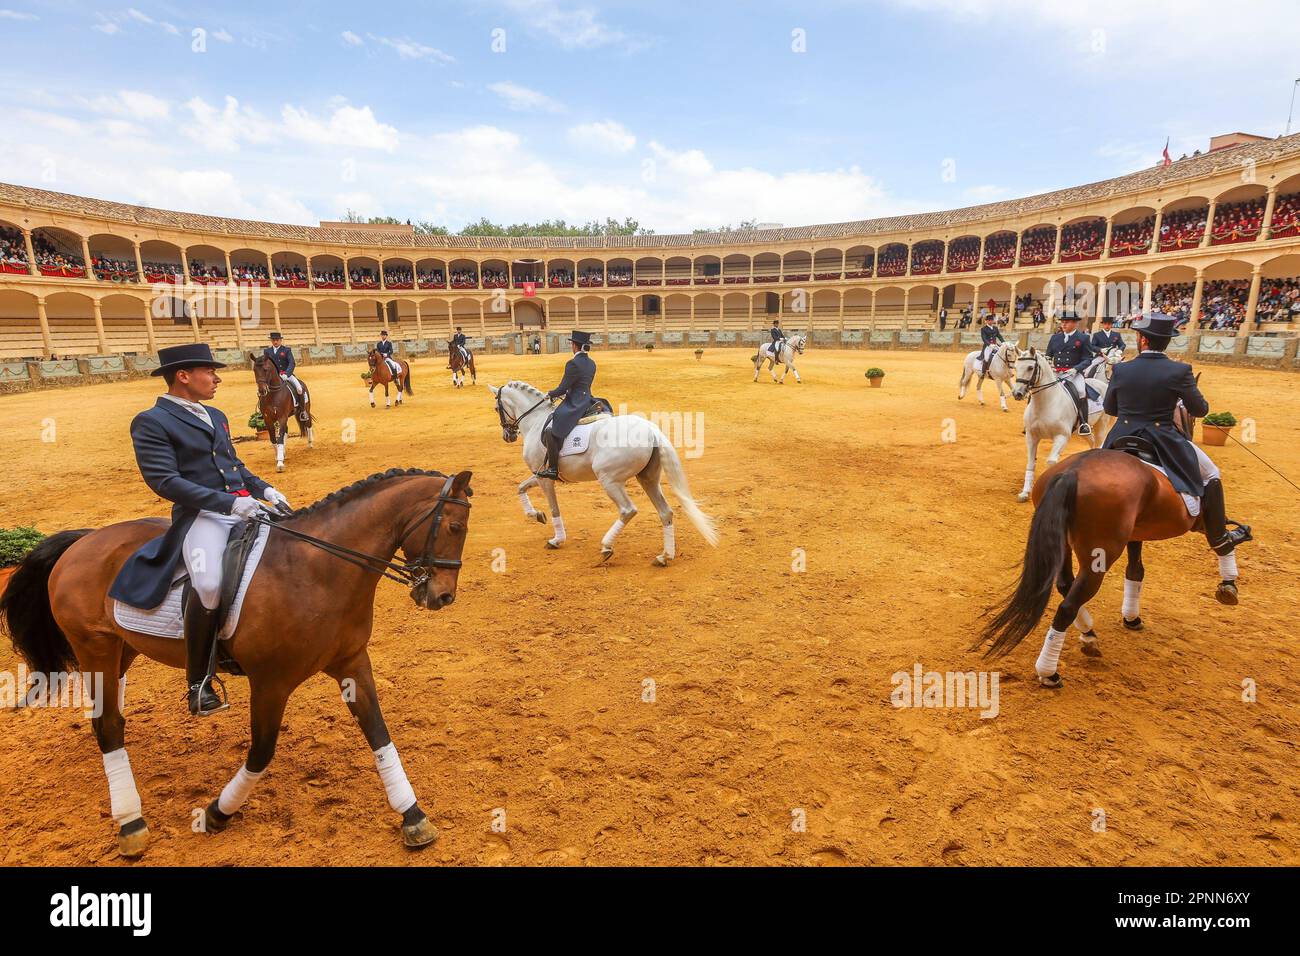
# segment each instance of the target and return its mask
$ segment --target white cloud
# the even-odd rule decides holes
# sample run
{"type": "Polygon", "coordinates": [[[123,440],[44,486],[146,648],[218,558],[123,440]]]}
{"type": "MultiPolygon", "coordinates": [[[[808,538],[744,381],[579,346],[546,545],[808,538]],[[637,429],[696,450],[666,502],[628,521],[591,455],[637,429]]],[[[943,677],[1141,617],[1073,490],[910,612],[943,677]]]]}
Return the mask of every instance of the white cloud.
{"type": "Polygon", "coordinates": [[[127,117],[140,121],[153,121],[167,119],[170,115],[170,105],[167,101],[148,93],[140,91],[122,90],[114,94],[100,96],[84,101],[86,106],[94,112],[121,117],[127,117]]]}
{"type": "Polygon", "coordinates": [[[285,134],[310,143],[348,146],[369,149],[377,149],[392,152],[398,148],[399,137],[396,128],[378,121],[369,106],[359,108],[348,105],[337,106],[327,119],[318,119],[304,109],[286,104],[280,113],[285,134]]]}
{"type": "Polygon", "coordinates": [[[488,89],[499,96],[510,110],[531,112],[536,111],[559,112],[564,109],[559,103],[542,93],[508,81],[489,84],[488,89]]]}
{"type": "Polygon", "coordinates": [[[360,46],[364,45],[364,40],[357,34],[349,30],[346,30],[341,33],[341,37],[348,46],[360,46]]]}
{"type": "Polygon", "coordinates": [[[455,58],[438,49],[405,37],[395,38],[380,36],[368,33],[367,36],[373,41],[394,50],[403,59],[432,59],[443,64],[455,62],[455,58]]]}
{"type": "Polygon", "coordinates": [[[9,9],[0,9],[0,19],[4,19],[18,21],[35,21],[39,19],[38,15],[23,11],[17,11],[9,9]]]}
{"type": "Polygon", "coordinates": [[[212,32],[210,36],[219,41],[229,43],[233,42],[233,36],[223,28],[218,28],[217,30],[212,32]]]}
{"type": "Polygon", "coordinates": [[[637,141],[635,136],[617,121],[608,120],[577,125],[568,130],[569,141],[576,147],[606,153],[624,153],[633,149],[637,141]]]}
{"type": "Polygon", "coordinates": [[[623,43],[632,39],[622,30],[605,24],[591,7],[561,3],[557,0],[506,0],[506,5],[519,15],[521,24],[526,28],[548,35],[566,49],[587,49],[623,43]]]}
{"type": "Polygon", "coordinates": [[[102,19],[96,24],[91,28],[110,36],[120,33],[120,28],[117,23],[102,19]]]}
{"type": "Polygon", "coordinates": [[[204,149],[222,152],[238,151],[243,143],[269,143],[274,137],[274,125],[254,109],[241,105],[236,98],[227,95],[220,110],[197,95],[187,101],[184,105],[194,120],[183,127],[184,133],[193,141],[200,144],[204,149]]]}

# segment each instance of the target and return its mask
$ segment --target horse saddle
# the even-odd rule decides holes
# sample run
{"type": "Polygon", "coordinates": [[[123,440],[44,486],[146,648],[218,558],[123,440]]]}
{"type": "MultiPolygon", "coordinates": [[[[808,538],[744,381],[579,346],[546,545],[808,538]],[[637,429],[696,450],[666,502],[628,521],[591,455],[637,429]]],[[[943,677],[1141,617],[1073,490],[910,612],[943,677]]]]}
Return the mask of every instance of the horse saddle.
{"type": "Polygon", "coordinates": [[[1120,451],[1135,456],[1151,465],[1159,465],[1160,463],[1154,444],[1150,440],[1138,435],[1129,435],[1114,440],[1110,446],[1111,450],[1120,451]]]}
{"type": "MultiPolygon", "coordinates": [[[[246,520],[232,529],[222,556],[222,588],[218,608],[218,664],[230,673],[241,674],[239,666],[224,648],[222,643],[232,637],[237,627],[244,596],[258,567],[270,529],[264,523],[246,520]]],[[[126,629],[156,637],[183,638],[183,612],[187,602],[193,598],[193,590],[188,573],[182,564],[163,602],[153,609],[138,609],[114,600],[114,617],[117,623],[126,629]]]]}

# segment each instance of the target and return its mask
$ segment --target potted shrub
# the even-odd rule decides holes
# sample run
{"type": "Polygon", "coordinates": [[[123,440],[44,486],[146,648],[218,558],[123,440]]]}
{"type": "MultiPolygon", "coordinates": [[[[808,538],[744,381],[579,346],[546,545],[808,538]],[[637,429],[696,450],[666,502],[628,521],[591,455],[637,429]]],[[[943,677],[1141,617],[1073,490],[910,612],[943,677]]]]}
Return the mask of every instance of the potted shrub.
{"type": "Polygon", "coordinates": [[[645,348],[648,352],[653,350],[655,346],[653,342],[645,343],[645,348]]]}
{"type": "Polygon", "coordinates": [[[7,585],[9,576],[30,550],[43,539],[44,535],[34,527],[20,526],[10,529],[0,529],[0,594],[7,585]]]}
{"type": "Polygon", "coordinates": [[[269,431],[260,410],[254,412],[250,417],[248,421],[248,427],[256,432],[256,436],[257,440],[266,440],[269,436],[269,431]]]}
{"type": "Polygon", "coordinates": [[[1237,423],[1235,416],[1230,412],[1211,412],[1202,420],[1202,444],[1213,446],[1224,446],[1231,430],[1237,423]]]}
{"type": "Polygon", "coordinates": [[[694,351],[695,356],[698,360],[702,360],[704,352],[703,348],[699,348],[694,351]]]}
{"type": "Polygon", "coordinates": [[[870,386],[874,388],[878,388],[882,386],[883,380],[885,374],[884,370],[877,367],[872,367],[867,370],[865,374],[870,386]]]}

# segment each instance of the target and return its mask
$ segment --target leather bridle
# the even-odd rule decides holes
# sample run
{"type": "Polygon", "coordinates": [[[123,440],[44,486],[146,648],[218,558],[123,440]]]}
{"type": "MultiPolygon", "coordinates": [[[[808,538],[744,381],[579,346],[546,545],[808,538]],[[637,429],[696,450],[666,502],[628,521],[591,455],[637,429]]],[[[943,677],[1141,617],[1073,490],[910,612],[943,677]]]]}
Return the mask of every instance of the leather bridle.
{"type": "Polygon", "coordinates": [[[529,414],[544,404],[549,403],[549,398],[545,395],[536,403],[517,417],[508,417],[505,412],[501,403],[500,394],[506,386],[503,386],[496,394],[495,404],[501,426],[507,440],[514,441],[518,436],[520,423],[529,414]]]}
{"type": "Polygon", "coordinates": [[[1042,368],[1039,356],[1035,355],[1032,360],[1033,364],[1033,375],[1027,380],[1017,376],[1015,380],[1016,384],[1025,386],[1028,393],[1032,395],[1036,391],[1051,387],[1062,383],[1065,379],[1059,378],[1049,383],[1037,384],[1042,368]]]}
{"type": "Polygon", "coordinates": [[[436,569],[459,570],[462,566],[461,558],[439,558],[434,553],[438,535],[444,516],[443,510],[447,504],[457,504],[469,509],[472,490],[467,488],[465,498],[451,497],[451,489],[456,476],[438,476],[447,478],[435,503],[422,513],[400,536],[399,545],[427,520],[433,518],[428,537],[417,561],[391,561],[320,539],[288,527],[261,515],[254,519],[274,529],[304,541],[330,554],[371,572],[405,585],[412,590],[428,582],[436,569]]]}

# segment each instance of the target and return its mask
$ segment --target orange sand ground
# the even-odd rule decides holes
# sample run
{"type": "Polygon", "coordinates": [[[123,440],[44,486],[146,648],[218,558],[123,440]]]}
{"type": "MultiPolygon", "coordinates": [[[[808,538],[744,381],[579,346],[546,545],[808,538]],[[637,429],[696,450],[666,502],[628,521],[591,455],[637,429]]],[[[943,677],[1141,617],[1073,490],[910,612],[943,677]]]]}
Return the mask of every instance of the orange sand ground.
{"type": "MultiPolygon", "coordinates": [[[[686,464],[698,501],[719,520],[724,540],[711,551],[679,513],[679,559],[667,570],[649,566],[661,543],[657,518],[634,483],[631,494],[641,508],[609,566],[598,566],[597,549],[615,511],[596,485],[561,489],[570,542],[560,553],[544,550],[545,529],[524,519],[514,493],[524,474],[517,446],[504,445],[486,388],[453,391],[438,359],[417,362],[409,408],[370,410],[356,365],[305,368],[319,420],[317,449],[291,438],[287,473],[275,477],[269,443],[242,444],[247,462],[301,504],[383,467],[415,465],[474,472],[475,503],[457,603],[438,614],[416,610],[401,587],[382,581],[372,652],[385,714],[416,791],[442,834],[423,854],[404,851],[365,742],[327,677],[313,678],[290,701],[277,757],[236,824],[217,837],[191,833],[190,815],[218,792],[245,757],[247,683],[231,679],[233,710],[202,722],[183,714],[181,673],[138,661],[128,684],[127,742],[154,839],[148,864],[1300,864],[1296,666],[1300,498],[1238,446],[1214,451],[1226,474],[1230,514],[1253,522],[1258,540],[1241,555],[1244,605],[1231,610],[1212,601],[1215,565],[1200,536],[1147,546],[1146,632],[1131,635],[1119,628],[1120,572],[1112,573],[1094,605],[1104,658],[1085,659],[1072,635],[1062,662],[1066,688],[1047,692],[1031,681],[1041,632],[1002,662],[1000,716],[982,721],[973,710],[896,709],[889,703],[894,671],[977,669],[981,659],[968,651],[980,610],[1012,583],[1031,512],[1015,501],[1024,465],[1018,414],[956,400],[957,354],[808,352],[801,384],[753,383],[744,352],[710,349],[701,363],[688,350],[599,354],[598,392],[637,410],[705,412],[705,455],[686,464]],[[862,372],[873,363],[888,370],[883,390],[868,390],[862,372]],[[341,444],[343,418],[356,418],[357,443],[341,444]],[[791,572],[794,548],[806,549],[807,573],[791,572]],[[494,548],[505,548],[507,573],[490,570],[494,548]],[[1243,678],[1257,682],[1258,702],[1242,702],[1243,678]],[[491,832],[493,809],[506,809],[506,833],[491,832]],[[957,442],[940,441],[946,417],[956,420],[957,442]],[[644,679],[657,682],[656,703],[641,701],[644,679]],[[806,811],[807,832],[791,830],[794,809],[806,811]],[[1093,832],[1094,809],[1105,810],[1105,833],[1093,832]]],[[[154,400],[155,380],[0,397],[0,452],[7,478],[0,525],[34,523],[47,532],[166,512],[137,477],[126,432],[131,415],[154,400]],[[54,418],[57,441],[40,442],[45,418],[54,418]]],[[[0,711],[0,864],[118,863],[101,760],[85,717],[69,710],[0,711]]],[[[1297,378],[1284,373],[1208,367],[1201,382],[1213,406],[1258,419],[1258,453],[1300,477],[1297,378]]],[[[559,380],[563,357],[481,357],[479,383],[521,377],[549,387],[559,380]]],[[[253,403],[251,372],[230,372],[216,400],[240,431],[253,403]]],[[[6,642],[0,670],[18,667],[6,642]]]]}

